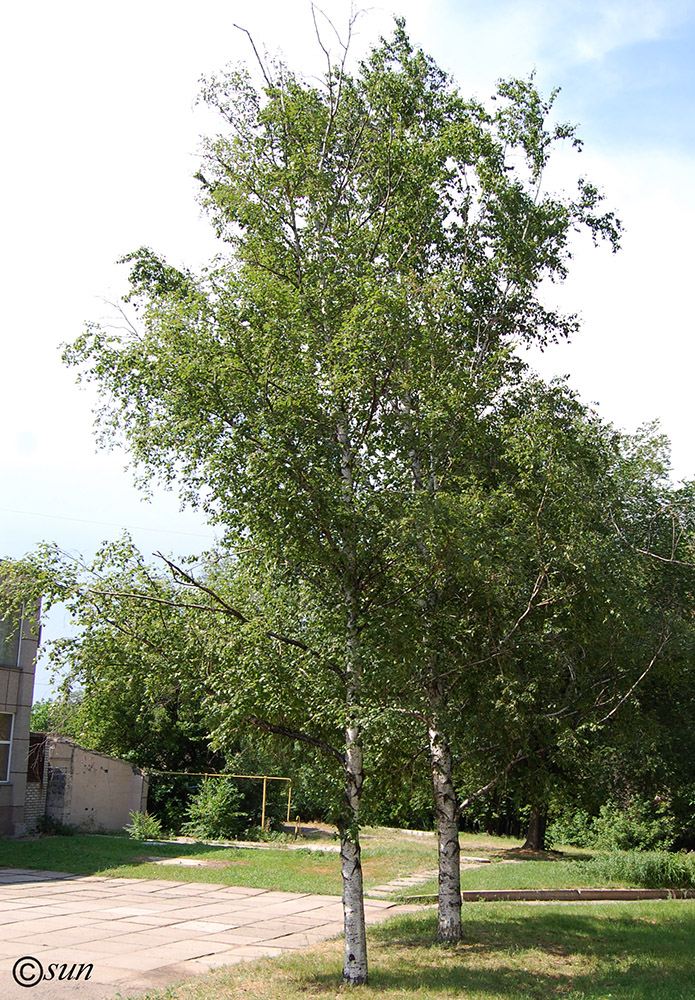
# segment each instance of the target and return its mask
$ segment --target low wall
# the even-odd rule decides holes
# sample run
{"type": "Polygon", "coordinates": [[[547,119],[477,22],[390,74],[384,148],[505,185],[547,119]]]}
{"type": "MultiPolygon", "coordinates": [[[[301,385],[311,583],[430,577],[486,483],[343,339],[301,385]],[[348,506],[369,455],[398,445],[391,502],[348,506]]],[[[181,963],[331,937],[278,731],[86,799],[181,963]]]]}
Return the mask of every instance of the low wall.
{"type": "Polygon", "coordinates": [[[48,758],[48,785],[46,799],[46,815],[58,822],[73,825],[84,831],[104,830],[109,831],[121,830],[129,821],[131,811],[145,811],[147,796],[147,779],[139,768],[113,757],[85,749],[65,739],[53,739],[49,741],[48,758]]]}

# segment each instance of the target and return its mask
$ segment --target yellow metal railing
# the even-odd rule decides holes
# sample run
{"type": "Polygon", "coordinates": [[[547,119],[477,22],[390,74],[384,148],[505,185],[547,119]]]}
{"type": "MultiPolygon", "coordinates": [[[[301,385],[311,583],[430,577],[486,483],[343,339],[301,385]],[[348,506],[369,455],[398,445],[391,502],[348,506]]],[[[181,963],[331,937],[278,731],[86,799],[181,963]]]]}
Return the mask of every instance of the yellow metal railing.
{"type": "Polygon", "coordinates": [[[292,789],[292,779],[285,777],[262,775],[256,775],[221,773],[188,772],[166,771],[154,769],[143,769],[146,774],[189,776],[201,776],[205,778],[234,778],[263,780],[262,807],[262,818],[261,827],[265,829],[266,802],[267,796],[267,781],[283,781],[288,783],[287,817],[286,822],[290,824],[290,816],[292,789]]]}

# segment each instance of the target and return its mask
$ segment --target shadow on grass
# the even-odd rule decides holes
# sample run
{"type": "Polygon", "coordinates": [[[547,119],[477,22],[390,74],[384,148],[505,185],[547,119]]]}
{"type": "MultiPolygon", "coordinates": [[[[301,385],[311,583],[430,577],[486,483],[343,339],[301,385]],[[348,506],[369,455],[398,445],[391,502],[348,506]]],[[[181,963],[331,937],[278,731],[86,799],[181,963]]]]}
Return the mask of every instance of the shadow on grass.
{"type": "Polygon", "coordinates": [[[519,847],[496,850],[492,856],[493,861],[507,860],[530,861],[568,861],[577,860],[576,855],[570,855],[566,854],[561,851],[549,850],[536,851],[519,847]]]}
{"type": "Polygon", "coordinates": [[[433,915],[413,915],[371,929],[372,959],[371,986],[396,995],[417,983],[424,996],[472,996],[516,1000],[557,996],[582,998],[628,997],[632,1000],[690,1000],[695,994],[695,905],[677,902],[594,907],[589,911],[522,907],[512,904],[504,907],[487,904],[483,912],[464,915],[464,942],[455,946],[437,945],[433,940],[437,922],[433,915]]]}
{"type": "Polygon", "coordinates": [[[203,882],[282,891],[338,895],[341,887],[338,854],[304,850],[287,851],[268,845],[260,849],[251,843],[247,846],[212,845],[204,843],[152,842],[132,840],[118,836],[76,834],[70,837],[50,837],[33,840],[0,842],[0,867],[61,872],[77,875],[166,880],[180,882],[203,882]],[[192,864],[157,864],[160,860],[177,858],[208,863],[192,864]]]}
{"type": "Polygon", "coordinates": [[[145,863],[151,858],[202,857],[218,856],[233,860],[234,854],[243,855],[244,848],[217,846],[200,843],[187,844],[166,842],[151,842],[134,840],[123,836],[77,834],[73,836],[50,836],[19,840],[0,840],[0,874],[3,868],[40,869],[83,875],[94,875],[106,869],[135,866],[145,863]]]}

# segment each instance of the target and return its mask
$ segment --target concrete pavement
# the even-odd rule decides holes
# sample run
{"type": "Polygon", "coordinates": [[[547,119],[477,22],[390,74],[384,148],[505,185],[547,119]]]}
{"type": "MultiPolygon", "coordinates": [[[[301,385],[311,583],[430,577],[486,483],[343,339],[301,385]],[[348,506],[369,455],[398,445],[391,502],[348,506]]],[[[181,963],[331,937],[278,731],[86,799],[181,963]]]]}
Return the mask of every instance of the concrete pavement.
{"type": "MultiPolygon", "coordinates": [[[[206,883],[79,876],[20,869],[0,869],[0,997],[4,1000],[107,1000],[117,995],[128,996],[243,960],[294,950],[343,933],[341,898],[301,893],[290,893],[206,883]],[[15,971],[25,985],[17,984],[12,973],[19,958],[27,959],[15,971]]],[[[366,917],[369,924],[408,909],[382,899],[365,900],[366,917]]]]}

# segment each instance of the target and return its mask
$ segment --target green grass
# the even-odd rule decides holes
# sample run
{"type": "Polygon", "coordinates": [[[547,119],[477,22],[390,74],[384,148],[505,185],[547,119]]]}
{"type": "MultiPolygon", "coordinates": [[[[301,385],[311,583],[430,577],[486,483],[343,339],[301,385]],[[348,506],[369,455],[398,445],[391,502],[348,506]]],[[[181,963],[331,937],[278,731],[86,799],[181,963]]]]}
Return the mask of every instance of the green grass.
{"type": "MultiPolygon", "coordinates": [[[[461,873],[461,890],[514,889],[541,889],[595,887],[603,886],[604,882],[593,877],[574,861],[544,861],[521,861],[517,863],[493,863],[472,869],[464,869],[461,873]]],[[[415,894],[422,895],[436,895],[438,890],[437,879],[431,879],[416,888],[400,894],[404,897],[415,894]]]]}
{"type": "MultiPolygon", "coordinates": [[[[452,948],[434,944],[435,919],[431,911],[422,911],[370,928],[370,986],[359,990],[360,1000],[456,1000],[543,1000],[554,997],[573,1000],[691,1000],[695,994],[695,901],[660,901],[623,904],[558,904],[484,903],[464,906],[465,942],[452,948]]],[[[146,844],[119,836],[77,836],[18,841],[0,840],[0,865],[116,876],[216,882],[290,890],[338,893],[341,889],[337,854],[275,849],[266,851],[181,844],[146,844]],[[158,866],[142,861],[145,855],[186,856],[231,862],[229,867],[207,869],[158,866]]],[[[165,1000],[328,1000],[356,994],[340,984],[342,942],[333,941],[278,959],[234,966],[147,996],[165,1000]]],[[[566,858],[485,865],[462,873],[464,888],[565,887],[596,884],[585,874],[592,867],[566,858]]],[[[364,847],[365,880],[368,887],[397,876],[436,867],[436,841],[378,830],[366,832],[364,847]]],[[[462,852],[481,855],[515,846],[513,842],[462,836],[462,852]]]]}
{"type": "MultiPolygon", "coordinates": [[[[260,850],[244,848],[172,843],[150,844],[120,836],[79,835],[47,837],[22,841],[0,840],[0,866],[42,869],[120,877],[216,883],[298,892],[310,892],[340,895],[342,890],[338,853],[326,851],[292,850],[282,847],[260,850]],[[213,862],[210,867],[162,866],[145,860],[149,857],[190,857],[213,862]]],[[[462,890],[585,888],[637,886],[654,887],[691,886],[695,863],[682,855],[661,856],[656,854],[615,852],[590,859],[580,853],[511,863],[493,863],[461,871],[462,890]]],[[[363,867],[366,890],[398,877],[437,868],[436,839],[410,836],[405,831],[365,830],[363,853],[363,867]]],[[[462,836],[462,852],[479,856],[494,855],[509,856],[511,842],[489,837],[475,838],[462,836]]],[[[437,894],[437,879],[433,879],[393,894],[394,898],[437,894]]],[[[336,844],[326,836],[325,846],[336,844]]]]}
{"type": "MultiPolygon", "coordinates": [[[[695,858],[679,855],[669,855],[664,852],[610,852],[589,858],[580,855],[555,859],[521,861],[512,863],[493,863],[475,868],[465,869],[461,872],[461,889],[465,891],[486,890],[600,888],[606,887],[663,888],[689,888],[695,884],[695,858]]],[[[402,891],[398,897],[437,895],[437,879],[430,879],[413,889],[402,891]]]]}
{"type": "MultiPolygon", "coordinates": [[[[208,882],[289,891],[311,892],[340,895],[342,891],[338,853],[293,850],[280,846],[263,850],[193,844],[167,843],[150,844],[119,835],[76,835],[19,840],[0,840],[0,866],[42,869],[120,877],[208,882]],[[145,860],[148,856],[169,857],[193,857],[215,861],[220,867],[200,868],[156,865],[145,860]]],[[[365,828],[362,832],[362,860],[366,889],[405,875],[437,868],[437,838],[381,828],[365,828]]],[[[518,846],[518,841],[485,835],[461,835],[462,853],[484,856],[518,846]]],[[[313,846],[335,846],[336,840],[329,834],[310,837],[313,846]]]]}
{"type": "MultiPolygon", "coordinates": [[[[259,887],[285,891],[322,893],[340,895],[342,891],[338,853],[286,849],[281,847],[262,850],[194,844],[150,844],[120,836],[75,835],[50,837],[22,841],[0,840],[0,866],[54,870],[74,873],[149,879],[153,878],[259,887]],[[220,867],[198,868],[159,865],[145,861],[149,856],[166,857],[190,857],[213,860],[220,867]]],[[[367,888],[422,869],[436,867],[436,842],[432,839],[375,833],[366,841],[363,851],[363,870],[367,888]]]]}
{"type": "MultiPolygon", "coordinates": [[[[662,901],[625,904],[577,904],[533,906],[507,903],[474,905],[464,910],[465,942],[452,948],[434,944],[435,920],[430,911],[398,918],[369,929],[370,984],[358,990],[359,1000],[458,1000],[549,1000],[691,1000],[695,994],[695,902],[662,901]]],[[[239,965],[207,975],[161,992],[146,995],[154,1000],[328,1000],[356,995],[354,989],[340,985],[342,942],[333,941],[282,958],[239,965]]]]}

